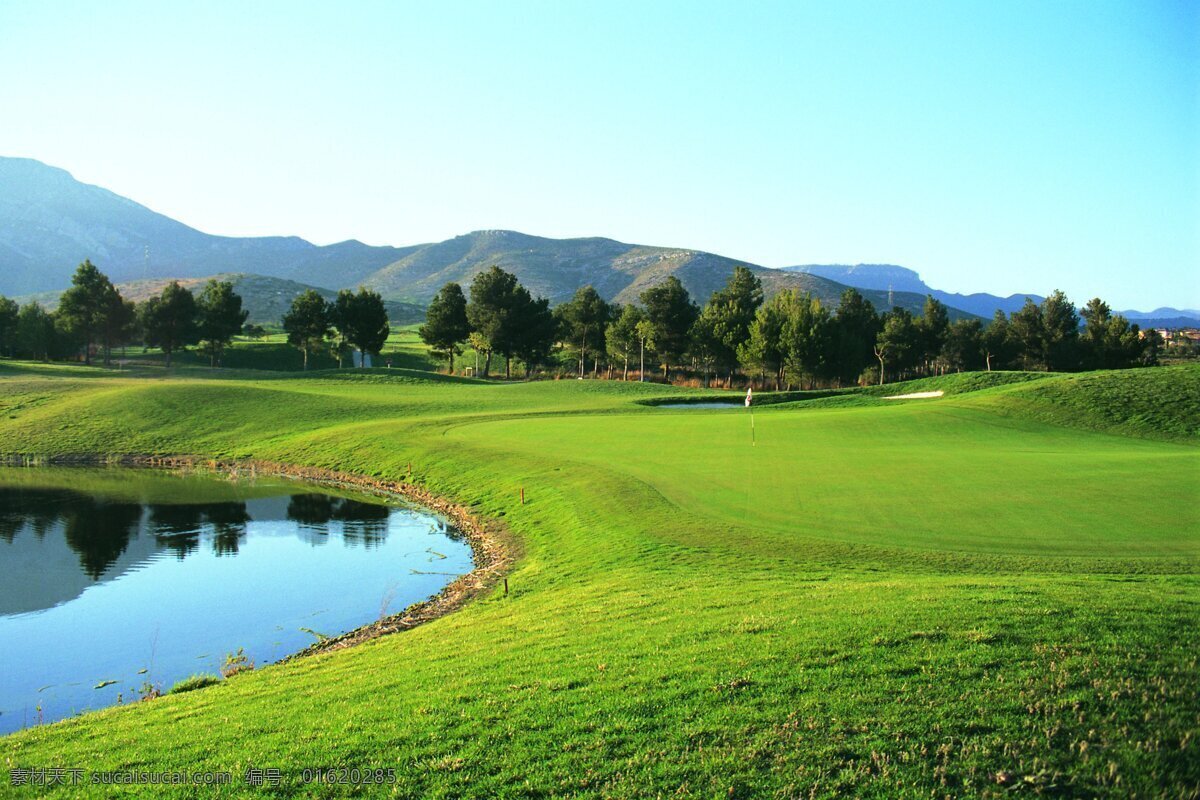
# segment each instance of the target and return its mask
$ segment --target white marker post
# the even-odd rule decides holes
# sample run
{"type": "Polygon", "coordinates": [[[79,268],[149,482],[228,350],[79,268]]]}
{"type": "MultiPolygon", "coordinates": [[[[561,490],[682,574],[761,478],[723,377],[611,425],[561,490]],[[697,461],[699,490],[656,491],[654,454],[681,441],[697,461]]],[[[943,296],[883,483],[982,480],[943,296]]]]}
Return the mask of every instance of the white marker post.
{"type": "Polygon", "coordinates": [[[755,429],[752,401],[752,387],[749,387],[747,393],[745,403],[746,408],[750,410],[751,427],[752,437],[752,446],[756,446],[755,429]]]}

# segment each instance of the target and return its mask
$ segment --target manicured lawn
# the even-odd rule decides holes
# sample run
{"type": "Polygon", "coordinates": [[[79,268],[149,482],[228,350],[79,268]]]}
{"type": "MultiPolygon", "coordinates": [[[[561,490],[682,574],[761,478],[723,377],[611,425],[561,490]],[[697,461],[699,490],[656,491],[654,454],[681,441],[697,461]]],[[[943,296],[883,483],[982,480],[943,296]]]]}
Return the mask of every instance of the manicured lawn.
{"type": "MultiPolygon", "coordinates": [[[[948,376],[944,399],[911,402],[831,398],[756,409],[754,448],[746,411],[655,410],[634,401],[682,392],[651,384],[568,381],[505,385],[438,379],[416,371],[328,372],[302,376],[185,368],[170,375],[148,367],[125,376],[93,370],[4,363],[0,365],[0,453],[179,454],[266,459],[400,479],[412,463],[416,482],[507,523],[525,546],[506,595],[498,593],[426,626],[347,650],[242,675],[221,685],[34,729],[0,740],[4,770],[19,766],[233,770],[236,785],[247,766],[282,768],[282,796],[366,794],[362,787],[302,785],[302,768],[338,766],[395,768],[397,796],[473,797],[518,796],[886,797],[1007,796],[1012,788],[1058,796],[1194,796],[1200,787],[1197,651],[1200,647],[1200,370],[1193,367],[1021,380],[948,376]]],[[[4,783],[0,794],[36,795],[4,783]]]]}

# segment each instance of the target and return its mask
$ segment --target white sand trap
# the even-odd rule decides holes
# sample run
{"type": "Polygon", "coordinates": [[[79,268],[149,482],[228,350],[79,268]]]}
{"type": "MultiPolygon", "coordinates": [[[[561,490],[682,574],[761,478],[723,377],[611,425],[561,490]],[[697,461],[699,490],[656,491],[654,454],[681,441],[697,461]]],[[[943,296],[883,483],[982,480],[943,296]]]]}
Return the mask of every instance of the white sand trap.
{"type": "Polygon", "coordinates": [[[943,396],[944,392],[941,390],[936,391],[912,393],[885,397],[882,399],[918,399],[935,398],[943,396]]]}

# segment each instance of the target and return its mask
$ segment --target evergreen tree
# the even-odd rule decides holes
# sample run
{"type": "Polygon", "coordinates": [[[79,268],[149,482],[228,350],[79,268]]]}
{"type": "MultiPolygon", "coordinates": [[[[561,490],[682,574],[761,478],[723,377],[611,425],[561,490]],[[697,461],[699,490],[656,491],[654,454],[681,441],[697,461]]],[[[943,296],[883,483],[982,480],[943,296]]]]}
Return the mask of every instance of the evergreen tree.
{"type": "Polygon", "coordinates": [[[785,317],[780,339],[785,371],[790,383],[793,378],[798,386],[807,380],[810,386],[815,383],[815,379],[825,374],[832,336],[830,314],[821,305],[819,301],[806,292],[793,289],[781,292],[785,317]]]}
{"type": "Polygon", "coordinates": [[[0,354],[14,355],[17,348],[17,336],[20,307],[15,301],[0,295],[0,354]]]}
{"type": "Polygon", "coordinates": [[[321,348],[330,337],[332,328],[330,304],[316,291],[309,289],[295,298],[289,311],[281,322],[291,344],[303,352],[304,368],[307,371],[309,353],[321,348]]]}
{"type": "Polygon", "coordinates": [[[899,376],[915,359],[921,346],[919,333],[912,316],[906,309],[897,307],[884,316],[882,328],[876,339],[875,353],[880,365],[880,386],[884,383],[888,365],[890,365],[895,375],[899,376]]]}
{"type": "Polygon", "coordinates": [[[608,328],[606,334],[606,349],[609,356],[613,361],[621,361],[623,365],[622,380],[628,381],[629,361],[638,351],[639,345],[638,326],[646,317],[639,307],[629,304],[623,308],[618,316],[608,328]]]}
{"type": "Polygon", "coordinates": [[[946,338],[940,357],[941,361],[957,371],[977,371],[984,363],[982,344],[982,322],[977,319],[961,319],[949,325],[946,338]]]}
{"type": "Polygon", "coordinates": [[[1014,335],[1007,318],[1003,310],[997,309],[991,322],[981,335],[981,349],[984,357],[987,370],[1002,369],[1008,366],[1014,350],[1014,335]]]}
{"type": "Polygon", "coordinates": [[[31,302],[21,307],[17,322],[16,348],[20,355],[33,359],[45,361],[49,359],[55,338],[55,323],[53,317],[36,302],[31,302]]]}
{"type": "Polygon", "coordinates": [[[672,363],[679,363],[689,347],[689,335],[699,313],[685,288],[676,276],[671,275],[663,283],[645,290],[641,295],[641,301],[646,311],[647,320],[652,327],[655,350],[662,366],[664,379],[669,381],[669,370],[672,363]]]}
{"type": "Polygon", "coordinates": [[[365,366],[367,354],[378,355],[390,334],[390,325],[385,306],[380,293],[361,287],[356,294],[343,293],[350,296],[342,311],[342,295],[339,294],[335,315],[339,327],[348,342],[359,351],[361,365],[365,366]]]}
{"type": "Polygon", "coordinates": [[[510,374],[509,362],[519,335],[519,324],[517,308],[522,302],[516,276],[501,269],[497,265],[475,275],[470,288],[470,300],[467,306],[467,315],[472,331],[478,334],[486,344],[483,374],[486,378],[490,373],[491,356],[494,352],[506,357],[506,375],[510,374]]]}
{"type": "Polygon", "coordinates": [[[1074,306],[1061,291],[1056,290],[1042,302],[1040,309],[1042,322],[1043,340],[1042,354],[1046,369],[1050,371],[1062,371],[1079,369],[1078,339],[1079,331],[1079,318],[1074,306]]]}
{"type": "Polygon", "coordinates": [[[604,331],[611,318],[611,309],[591,284],[580,288],[569,302],[560,305],[556,310],[559,321],[561,335],[569,346],[578,353],[579,367],[579,377],[583,377],[586,370],[586,360],[589,346],[600,352],[604,338],[604,331]]]}
{"type": "Polygon", "coordinates": [[[1010,336],[1014,351],[1014,357],[1019,359],[1025,368],[1046,364],[1045,343],[1041,310],[1032,300],[1027,298],[1022,308],[1012,314],[1009,323],[1010,336]]]}
{"type": "MultiPolygon", "coordinates": [[[[109,327],[109,318],[119,302],[119,294],[109,279],[96,267],[88,259],[77,267],[72,279],[72,286],[62,294],[57,313],[65,328],[77,337],[83,345],[85,364],[91,365],[91,353],[93,345],[102,341],[103,332],[109,327]]],[[[106,350],[105,357],[106,364],[108,359],[106,350]]]]}
{"type": "Polygon", "coordinates": [[[923,308],[922,316],[916,321],[917,345],[919,353],[914,354],[923,364],[926,372],[934,372],[949,333],[949,318],[946,306],[931,296],[927,296],[923,308]]]}
{"type": "Polygon", "coordinates": [[[840,384],[855,383],[874,359],[873,348],[880,329],[880,321],[872,304],[853,288],[848,288],[843,292],[835,315],[834,336],[835,340],[833,361],[834,375],[840,384]]]}
{"type": "Polygon", "coordinates": [[[225,349],[235,336],[242,330],[249,313],[243,309],[242,298],[234,291],[232,282],[219,282],[214,279],[209,281],[203,289],[197,302],[199,317],[199,336],[202,342],[202,350],[210,357],[210,367],[218,365],[225,349]]]}
{"type": "Polygon", "coordinates": [[[420,327],[419,334],[423,341],[436,353],[446,356],[449,372],[453,373],[455,355],[461,352],[461,344],[467,340],[470,333],[470,326],[467,316],[467,301],[460,285],[451,281],[443,287],[433,299],[427,311],[425,324],[420,327]]]}
{"type": "Polygon", "coordinates": [[[775,390],[780,390],[783,376],[785,353],[783,342],[783,331],[787,318],[787,305],[790,299],[782,293],[776,295],[759,308],[750,327],[748,339],[738,347],[738,358],[744,369],[751,373],[758,372],[763,379],[769,374],[773,377],[775,390]]]}
{"type": "Polygon", "coordinates": [[[519,328],[518,338],[512,353],[526,365],[526,375],[530,376],[547,362],[559,335],[559,324],[555,314],[550,310],[548,299],[539,297],[522,303],[518,306],[519,328]]]}
{"type": "Polygon", "coordinates": [[[170,369],[174,352],[199,342],[200,330],[198,309],[194,295],[174,280],[165,287],[160,296],[151,298],[144,303],[139,310],[140,321],[147,345],[160,347],[166,357],[165,366],[170,369]]]}
{"type": "Polygon", "coordinates": [[[729,371],[728,378],[732,379],[732,370],[738,363],[737,348],[749,338],[750,327],[754,321],[757,310],[762,305],[764,297],[761,280],[744,266],[736,266],[725,287],[714,292],[702,311],[697,322],[696,335],[703,337],[703,341],[696,341],[694,350],[713,366],[729,371]]]}

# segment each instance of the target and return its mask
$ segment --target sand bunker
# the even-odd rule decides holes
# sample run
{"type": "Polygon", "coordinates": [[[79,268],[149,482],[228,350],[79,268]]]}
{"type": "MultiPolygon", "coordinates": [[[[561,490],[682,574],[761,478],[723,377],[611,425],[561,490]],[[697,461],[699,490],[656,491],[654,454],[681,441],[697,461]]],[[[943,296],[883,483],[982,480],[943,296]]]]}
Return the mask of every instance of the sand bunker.
{"type": "Polygon", "coordinates": [[[936,391],[921,392],[897,395],[884,397],[883,399],[920,399],[941,397],[945,393],[941,390],[936,391]]]}

